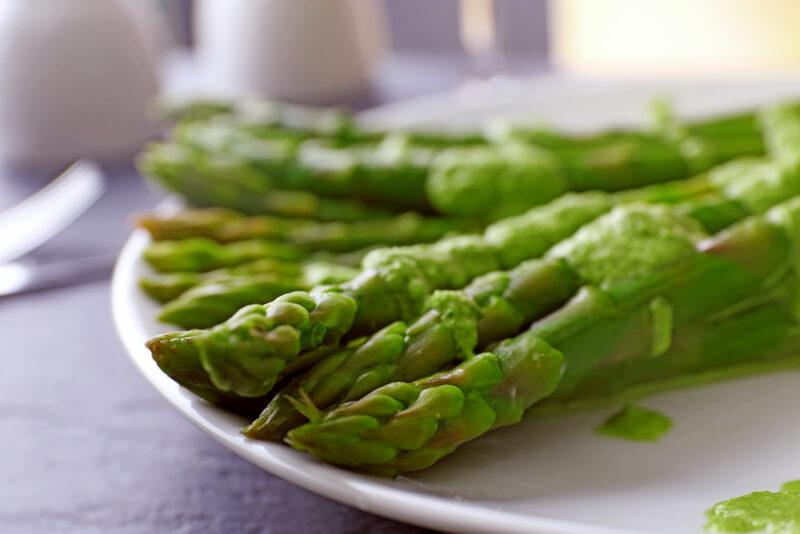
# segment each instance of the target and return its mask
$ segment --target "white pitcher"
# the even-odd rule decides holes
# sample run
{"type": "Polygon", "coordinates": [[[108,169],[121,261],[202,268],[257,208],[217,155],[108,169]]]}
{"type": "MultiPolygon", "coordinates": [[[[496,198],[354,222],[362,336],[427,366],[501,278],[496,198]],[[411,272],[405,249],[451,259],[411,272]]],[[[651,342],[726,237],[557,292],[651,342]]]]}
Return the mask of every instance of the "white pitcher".
{"type": "Polygon", "coordinates": [[[331,103],[363,91],[376,64],[385,48],[385,22],[380,4],[375,0],[199,0],[196,9],[197,60],[207,79],[209,87],[217,91],[234,94],[260,94],[275,98],[307,103],[331,103]]]}
{"type": "Polygon", "coordinates": [[[158,92],[156,69],[132,20],[115,0],[1,0],[0,5],[0,160],[15,165],[53,165],[65,163],[78,157],[113,158],[133,153],[146,138],[155,132],[155,126],[147,117],[147,104],[158,92]]]}

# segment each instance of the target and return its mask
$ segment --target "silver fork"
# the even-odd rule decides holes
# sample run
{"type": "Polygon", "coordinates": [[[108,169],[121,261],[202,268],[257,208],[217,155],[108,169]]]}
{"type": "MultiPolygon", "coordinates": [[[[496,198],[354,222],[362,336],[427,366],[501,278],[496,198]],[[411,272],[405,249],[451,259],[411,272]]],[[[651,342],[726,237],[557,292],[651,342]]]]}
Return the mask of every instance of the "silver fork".
{"type": "Polygon", "coordinates": [[[16,206],[0,213],[0,264],[12,261],[25,255],[53,237],[68,226],[98,200],[106,188],[106,182],[101,171],[97,165],[87,160],[80,160],[72,165],[51,183],[16,206]]]}

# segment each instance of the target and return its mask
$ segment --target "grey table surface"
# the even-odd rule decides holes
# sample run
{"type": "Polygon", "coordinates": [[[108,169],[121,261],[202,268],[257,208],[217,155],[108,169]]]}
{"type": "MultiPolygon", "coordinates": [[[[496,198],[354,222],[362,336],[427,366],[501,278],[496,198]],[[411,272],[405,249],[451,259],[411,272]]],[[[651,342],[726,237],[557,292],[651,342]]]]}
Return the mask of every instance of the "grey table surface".
{"type": "MultiPolygon", "coordinates": [[[[264,472],[215,443],[166,404],[135,370],[121,347],[112,324],[108,280],[94,283],[0,300],[0,331],[3,341],[0,381],[0,533],[68,532],[72,533],[237,532],[415,532],[419,529],[370,515],[315,495],[264,472]]],[[[111,184],[106,196],[78,222],[35,254],[43,259],[119,248],[130,230],[127,221],[131,212],[152,207],[160,195],[144,187],[133,171],[120,167],[107,171],[111,184]]],[[[35,186],[30,181],[13,183],[5,180],[3,199],[8,199],[10,189],[20,192],[35,186]]]]}

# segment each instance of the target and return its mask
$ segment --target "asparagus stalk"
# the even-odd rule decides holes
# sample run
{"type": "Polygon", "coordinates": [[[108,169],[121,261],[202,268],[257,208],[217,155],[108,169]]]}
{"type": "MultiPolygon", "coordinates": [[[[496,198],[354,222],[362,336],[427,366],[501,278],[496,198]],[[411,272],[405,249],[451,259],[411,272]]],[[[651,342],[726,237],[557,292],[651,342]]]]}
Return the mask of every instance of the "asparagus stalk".
{"type": "Polygon", "coordinates": [[[205,238],[193,238],[177,241],[163,241],[152,243],[144,252],[144,259],[155,269],[160,272],[202,272],[240,265],[264,258],[288,261],[296,261],[304,259],[308,255],[302,249],[285,243],[263,240],[242,241],[224,245],[205,238]]]}
{"type": "MultiPolygon", "coordinates": [[[[196,164],[190,155],[184,158],[185,174],[192,174],[191,166],[207,166],[214,158],[227,160],[227,165],[215,165],[217,173],[205,173],[205,181],[195,180],[192,193],[197,189],[216,190],[215,181],[234,182],[258,183],[262,189],[303,189],[326,196],[359,198],[407,209],[428,210],[433,207],[442,213],[484,217],[490,219],[518,213],[538,203],[546,202],[569,190],[601,189],[612,191],[681,178],[735,156],[762,153],[763,147],[757,121],[727,121],[728,126],[743,129],[741,137],[749,141],[732,144],[732,135],[721,128],[684,127],[680,136],[637,133],[626,135],[600,135],[597,142],[562,142],[563,148],[547,150],[526,144],[513,142],[490,146],[455,146],[442,151],[419,145],[407,137],[387,136],[378,144],[341,148],[323,140],[261,139],[236,128],[213,123],[191,123],[174,133],[180,143],[193,147],[196,164]],[[725,150],[718,147],[726,142],[729,146],[725,150]]],[[[169,173],[152,164],[143,167],[168,186],[181,192],[181,185],[169,173]]],[[[159,160],[157,149],[149,160],[159,160]]]]}
{"type": "Polygon", "coordinates": [[[298,219],[286,219],[269,215],[247,216],[226,208],[210,208],[185,209],[172,214],[148,213],[137,216],[135,222],[137,227],[144,228],[155,241],[186,239],[196,237],[204,237],[221,243],[253,239],[268,239],[281,240],[294,229],[319,224],[314,221],[298,219]]]}
{"type": "MultiPolygon", "coordinates": [[[[703,363],[707,342],[733,333],[736,326],[746,325],[756,311],[768,312],[779,306],[782,325],[790,321],[794,332],[793,349],[799,348],[793,299],[797,288],[796,239],[800,218],[800,199],[794,199],[761,217],[754,217],[698,247],[698,252],[662,269],[600,287],[587,285],[572,301],[519,336],[503,342],[491,352],[469,359],[455,369],[413,382],[397,382],[381,387],[363,398],[322,414],[307,406],[303,408],[311,422],[289,432],[287,442],[328,462],[389,475],[428,467],[463,444],[492,429],[519,421],[525,409],[558,389],[576,390],[587,376],[606,365],[652,361],[649,372],[669,374],[673,362],[677,362],[678,371],[731,364],[718,351],[711,352],[718,360],[703,363]],[[764,293],[772,295],[766,307],[764,293]],[[687,334],[694,342],[683,342],[687,334]]],[[[786,346],[770,356],[787,356],[786,346]]],[[[758,322],[762,327],[771,323],[762,317],[758,322]]],[[[756,337],[765,339],[763,330],[756,337]]],[[[738,334],[746,338],[748,330],[738,334]]]]}
{"type": "Polygon", "coordinates": [[[202,273],[193,271],[168,273],[157,276],[141,278],[140,287],[152,298],[163,304],[174,300],[192,288],[204,284],[234,279],[246,279],[253,275],[270,275],[279,278],[302,280],[302,285],[309,288],[317,285],[341,283],[354,277],[359,271],[346,263],[350,261],[346,256],[342,263],[327,261],[308,261],[302,262],[267,259],[256,260],[239,266],[202,273]]]}
{"type": "MultiPolygon", "coordinates": [[[[423,189],[430,162],[436,151],[428,147],[413,145],[407,136],[397,134],[385,137],[377,144],[371,143],[340,148],[326,139],[308,139],[300,141],[284,137],[264,139],[248,133],[239,127],[216,123],[189,123],[175,130],[172,135],[175,142],[189,151],[183,161],[188,172],[193,164],[215,169],[217,173],[226,172],[230,182],[240,180],[240,175],[247,177],[249,183],[280,189],[306,191],[326,197],[357,199],[383,203],[401,209],[423,211],[431,210],[423,189]]],[[[220,178],[212,174],[204,174],[205,182],[212,182],[220,178]]]]}
{"type": "MultiPolygon", "coordinates": [[[[464,284],[477,275],[494,270],[506,259],[489,251],[515,248],[517,237],[525,231],[525,215],[497,224],[486,230],[487,243],[473,237],[451,238],[432,245],[388,249],[370,260],[374,266],[363,271],[350,282],[335,286],[319,286],[309,293],[292,293],[273,302],[282,302],[283,298],[298,299],[303,303],[318,302],[325,304],[320,313],[309,313],[307,320],[294,325],[286,322],[261,321],[259,330],[243,330],[239,336],[225,334],[242,321],[233,318],[211,329],[190,331],[190,335],[181,332],[162,335],[148,342],[148,347],[162,370],[178,382],[205,398],[213,401],[208,384],[223,388],[220,393],[226,398],[236,398],[231,378],[224,380],[199,379],[198,375],[207,374],[197,339],[215,338],[214,350],[220,360],[227,351],[229,359],[242,359],[241,366],[256,354],[252,349],[241,351],[241,344],[258,348],[265,359],[275,352],[295,350],[295,360],[288,356],[281,360],[295,362],[293,373],[311,366],[326,353],[322,345],[354,330],[354,323],[359,322],[358,329],[372,332],[399,319],[412,319],[419,313],[429,294],[429,284],[449,285],[464,284]],[[293,338],[306,340],[303,345],[294,345],[288,348],[280,341],[274,349],[269,335],[272,330],[294,331],[293,338]],[[337,318],[333,336],[310,336],[307,332],[327,331],[331,321],[330,317],[337,318]],[[301,348],[308,349],[307,353],[299,354],[301,348]],[[248,336],[257,336],[257,344],[248,336]],[[174,365],[170,362],[174,357],[179,361],[174,365]],[[356,316],[359,309],[363,310],[361,317],[356,316]],[[192,353],[195,364],[190,365],[192,353]]],[[[538,245],[527,245],[531,252],[543,252],[552,243],[571,234],[581,225],[607,209],[607,200],[604,195],[589,194],[565,198],[539,209],[530,219],[531,230],[539,229],[538,245]]],[[[276,372],[275,376],[261,377],[260,384],[272,384],[292,366],[262,367],[263,372],[276,372]]],[[[235,317],[241,317],[245,310],[259,309],[262,317],[274,303],[243,308],[235,317]]],[[[508,259],[515,259],[519,253],[508,254],[508,259]]]]}
{"type": "Polygon", "coordinates": [[[300,272],[293,276],[281,275],[272,272],[258,273],[251,273],[244,276],[213,277],[200,283],[184,292],[163,307],[158,317],[162,322],[174,324],[184,328],[206,328],[217,324],[232,316],[239,309],[249,304],[261,302],[269,302],[284,294],[300,290],[307,290],[318,284],[341,283],[357,275],[357,270],[350,267],[320,262],[310,262],[303,265],[300,272]]]}
{"type": "Polygon", "coordinates": [[[241,397],[261,397],[270,391],[289,361],[295,358],[300,351],[336,342],[349,329],[355,314],[356,304],[351,298],[334,292],[310,297],[307,293],[295,292],[284,295],[265,305],[251,305],[243,308],[226,321],[210,329],[168,333],[149,340],[147,345],[160,368],[176,381],[210,401],[223,395],[226,399],[241,397]],[[230,358],[228,352],[232,344],[237,347],[237,358],[230,358]]]}
{"type": "Polygon", "coordinates": [[[284,270],[286,263],[310,260],[321,260],[347,266],[357,266],[366,255],[377,247],[370,247],[338,253],[322,251],[315,252],[287,243],[257,239],[222,244],[207,238],[198,237],[174,241],[160,241],[150,244],[144,252],[144,259],[155,269],[160,272],[171,273],[205,272],[227,268],[229,274],[247,274],[255,272],[262,273],[274,267],[280,271],[284,270]],[[252,263],[260,260],[267,260],[264,264],[252,263]]]}
{"type": "Polygon", "coordinates": [[[217,208],[184,210],[172,215],[148,214],[137,218],[137,224],[147,230],[155,240],[171,240],[202,237],[223,243],[254,239],[280,240],[313,251],[324,250],[338,252],[350,251],[378,244],[389,245],[403,245],[430,242],[440,238],[447,233],[466,228],[466,222],[437,218],[428,218],[412,212],[373,221],[320,223],[306,220],[290,220],[269,216],[244,216],[229,210],[217,208]]]}
{"type": "MultiPolygon", "coordinates": [[[[372,220],[390,216],[387,210],[371,207],[351,200],[322,198],[306,191],[289,191],[275,188],[262,172],[241,164],[236,158],[219,154],[203,153],[175,143],[155,143],[148,146],[139,156],[137,164],[143,174],[154,177],[167,189],[179,193],[193,205],[203,207],[225,207],[249,214],[269,214],[289,218],[312,219],[323,221],[347,221],[372,220]]],[[[275,150],[289,150],[280,148],[275,150]]]]}

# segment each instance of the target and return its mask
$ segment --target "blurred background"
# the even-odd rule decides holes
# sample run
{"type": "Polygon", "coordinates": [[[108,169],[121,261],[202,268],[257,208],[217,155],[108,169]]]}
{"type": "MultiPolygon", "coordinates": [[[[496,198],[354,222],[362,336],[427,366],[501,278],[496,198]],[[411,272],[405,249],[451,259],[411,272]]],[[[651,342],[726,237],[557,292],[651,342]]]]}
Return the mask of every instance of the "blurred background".
{"type": "Polygon", "coordinates": [[[540,75],[591,78],[723,77],[791,73],[800,65],[800,53],[792,22],[800,12],[800,6],[788,1],[761,3],[750,0],[702,0],[694,3],[657,1],[645,4],[631,0],[609,0],[600,4],[586,0],[333,0],[321,4],[312,0],[115,0],[108,2],[77,0],[27,2],[11,0],[0,6],[0,161],[13,167],[31,168],[56,167],[81,155],[120,161],[156,132],[156,124],[144,112],[158,93],[176,96],[257,95],[305,104],[342,105],[358,109],[487,81],[540,75]]]}
{"type": "Polygon", "coordinates": [[[210,442],[163,403],[126,362],[111,325],[108,301],[109,280],[114,260],[131,229],[130,214],[154,207],[164,195],[141,180],[130,162],[143,143],[159,136],[164,127],[154,113],[156,98],[260,96],[304,104],[345,106],[357,111],[441,92],[499,94],[510,82],[634,79],[793,77],[800,70],[799,3],[788,0],[651,0],[278,0],[4,0],[0,6],[0,332],[5,333],[0,392],[0,529],[7,532],[322,531],[356,532],[412,530],[315,496],[262,472],[210,442]],[[54,183],[53,177],[80,157],[97,162],[54,183]]]}

